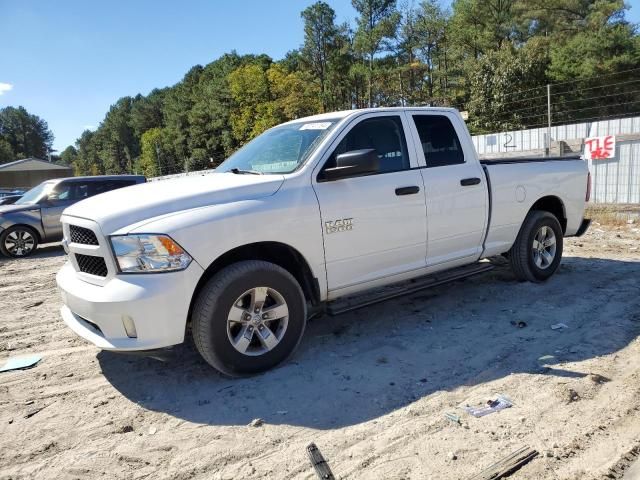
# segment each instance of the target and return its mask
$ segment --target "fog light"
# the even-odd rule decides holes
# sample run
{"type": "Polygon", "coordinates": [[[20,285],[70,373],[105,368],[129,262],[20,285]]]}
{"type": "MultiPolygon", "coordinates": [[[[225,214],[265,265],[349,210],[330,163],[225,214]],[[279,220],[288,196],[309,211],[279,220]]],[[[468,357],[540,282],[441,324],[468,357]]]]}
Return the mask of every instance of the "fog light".
{"type": "Polygon", "coordinates": [[[137,333],[134,321],[131,317],[127,315],[123,315],[122,318],[123,325],[126,333],[129,338],[137,338],[137,333]]]}

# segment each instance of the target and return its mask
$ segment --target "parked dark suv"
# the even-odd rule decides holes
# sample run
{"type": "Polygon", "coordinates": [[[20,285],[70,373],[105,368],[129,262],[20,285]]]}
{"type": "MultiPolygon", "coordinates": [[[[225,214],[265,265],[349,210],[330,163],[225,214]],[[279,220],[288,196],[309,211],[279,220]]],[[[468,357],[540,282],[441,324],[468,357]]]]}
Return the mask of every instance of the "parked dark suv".
{"type": "Polygon", "coordinates": [[[46,243],[60,241],[63,236],[60,218],[64,209],[73,204],[87,198],[109,191],[132,185],[147,182],[144,176],[127,175],[112,176],[78,177],[50,180],[44,182],[28,191],[13,205],[0,206],[0,253],[10,257],[26,257],[35,251],[39,243],[46,243]]]}
{"type": "Polygon", "coordinates": [[[11,205],[13,204],[22,197],[22,194],[16,194],[14,195],[8,195],[0,196],[0,206],[3,205],[11,205]]]}

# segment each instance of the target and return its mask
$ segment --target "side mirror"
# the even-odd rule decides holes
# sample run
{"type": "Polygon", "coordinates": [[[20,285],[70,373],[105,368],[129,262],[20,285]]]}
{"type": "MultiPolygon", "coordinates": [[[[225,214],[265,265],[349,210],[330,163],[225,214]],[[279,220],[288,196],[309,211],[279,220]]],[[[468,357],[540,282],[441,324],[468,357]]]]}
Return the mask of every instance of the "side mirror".
{"type": "Polygon", "coordinates": [[[361,175],[378,172],[380,161],[375,149],[362,149],[360,150],[355,150],[341,154],[336,156],[336,167],[324,169],[324,179],[329,180],[335,180],[348,177],[361,175]]]}

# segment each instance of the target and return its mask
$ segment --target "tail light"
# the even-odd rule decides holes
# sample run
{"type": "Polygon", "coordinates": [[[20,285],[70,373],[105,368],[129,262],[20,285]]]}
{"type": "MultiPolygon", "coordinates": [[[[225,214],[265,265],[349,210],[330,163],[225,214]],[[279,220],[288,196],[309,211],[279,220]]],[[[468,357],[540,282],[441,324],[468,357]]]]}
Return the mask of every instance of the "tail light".
{"type": "Polygon", "coordinates": [[[586,192],[585,201],[588,202],[590,201],[591,191],[591,174],[592,173],[588,172],[587,181],[586,192]]]}

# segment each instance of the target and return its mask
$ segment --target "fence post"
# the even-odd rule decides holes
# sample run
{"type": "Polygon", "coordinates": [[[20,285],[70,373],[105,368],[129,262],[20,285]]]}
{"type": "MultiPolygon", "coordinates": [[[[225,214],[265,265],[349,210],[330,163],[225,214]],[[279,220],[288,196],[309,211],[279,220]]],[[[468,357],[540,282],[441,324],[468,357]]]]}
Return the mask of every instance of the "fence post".
{"type": "Polygon", "coordinates": [[[550,157],[551,141],[551,85],[547,83],[547,113],[548,121],[547,134],[547,138],[546,155],[550,157]]]}

